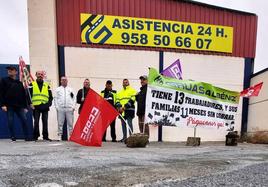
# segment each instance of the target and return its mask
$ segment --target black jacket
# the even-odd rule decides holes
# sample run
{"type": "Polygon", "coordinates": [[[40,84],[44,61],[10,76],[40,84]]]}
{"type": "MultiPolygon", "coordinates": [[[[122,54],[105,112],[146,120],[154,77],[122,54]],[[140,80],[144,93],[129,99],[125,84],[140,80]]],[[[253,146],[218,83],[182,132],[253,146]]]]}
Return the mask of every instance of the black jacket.
{"type": "Polygon", "coordinates": [[[83,87],[83,88],[79,90],[76,97],[77,99],[77,103],[81,105],[80,106],[78,110],[78,114],[80,114],[82,108],[86,97],[90,89],[91,88],[87,89],[83,87]],[[82,98],[84,98],[83,102],[82,99],[82,98]]]}
{"type": "Polygon", "coordinates": [[[115,99],[116,99],[114,96],[115,93],[116,95],[116,90],[113,90],[109,91],[106,89],[102,91],[101,90],[101,94],[105,100],[109,102],[111,105],[115,107],[115,103],[116,103],[115,99]]]}
{"type": "MultiPolygon", "coordinates": [[[[53,99],[52,92],[50,88],[51,87],[48,87],[49,99],[48,103],[42,104],[35,106],[35,110],[44,111],[49,111],[49,108],[52,104],[53,99]]],[[[43,81],[36,81],[38,85],[40,91],[42,91],[43,83],[43,81]]],[[[32,83],[31,85],[30,83],[29,88],[31,96],[32,98],[33,92],[32,83]]]]}
{"type": "Polygon", "coordinates": [[[147,89],[147,85],[144,85],[146,86],[142,86],[140,89],[140,92],[136,95],[137,107],[137,115],[140,116],[144,115],[145,113],[146,99],[147,89]]]}
{"type": "Polygon", "coordinates": [[[1,78],[0,87],[0,103],[1,107],[4,106],[10,107],[27,108],[27,104],[29,100],[26,94],[26,90],[24,89],[23,85],[19,80],[15,80],[9,77],[7,77],[2,79],[1,78]]]}

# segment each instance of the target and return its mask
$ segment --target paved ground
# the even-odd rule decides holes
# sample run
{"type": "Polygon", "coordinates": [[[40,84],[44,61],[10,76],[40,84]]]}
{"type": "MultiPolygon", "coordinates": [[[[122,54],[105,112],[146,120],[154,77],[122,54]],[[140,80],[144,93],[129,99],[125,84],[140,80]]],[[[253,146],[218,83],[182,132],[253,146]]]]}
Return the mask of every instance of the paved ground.
{"type": "Polygon", "coordinates": [[[149,147],[145,148],[127,148],[124,144],[120,143],[105,142],[102,148],[88,147],[83,147],[70,142],[30,142],[18,141],[14,144],[8,140],[0,140],[0,186],[38,186],[42,187],[53,186],[133,186],[137,187],[146,186],[241,186],[268,186],[268,145],[240,144],[236,147],[230,147],[224,146],[224,143],[204,143],[199,147],[188,147],[181,143],[150,143],[149,147]]]}

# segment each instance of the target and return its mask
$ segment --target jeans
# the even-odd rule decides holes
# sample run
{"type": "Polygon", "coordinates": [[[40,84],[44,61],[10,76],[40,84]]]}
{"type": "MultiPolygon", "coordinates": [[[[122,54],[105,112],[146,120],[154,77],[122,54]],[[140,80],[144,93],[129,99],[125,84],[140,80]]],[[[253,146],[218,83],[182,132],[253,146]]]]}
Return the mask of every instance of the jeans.
{"type": "Polygon", "coordinates": [[[122,125],[123,139],[124,141],[127,137],[127,126],[126,126],[128,123],[129,131],[129,135],[131,135],[133,131],[132,118],[126,118],[125,121],[122,119],[121,118],[122,125]],[[125,122],[126,120],[127,124],[125,122]]]}
{"type": "Polygon", "coordinates": [[[23,108],[11,107],[7,107],[7,111],[8,125],[10,133],[11,139],[13,138],[16,139],[14,131],[14,114],[16,113],[21,122],[24,135],[24,138],[27,139],[29,138],[28,134],[28,130],[27,121],[26,113],[23,108]]]}
{"type": "Polygon", "coordinates": [[[34,122],[34,132],[33,137],[36,141],[40,135],[39,128],[39,124],[40,116],[42,113],[42,118],[43,132],[42,130],[43,139],[48,139],[48,111],[40,111],[35,109],[33,112],[34,122]]]}
{"type": "Polygon", "coordinates": [[[61,108],[63,109],[58,109],[57,112],[58,128],[58,135],[60,140],[62,138],[63,130],[63,126],[66,118],[67,126],[67,133],[69,138],[73,130],[74,113],[73,109],[67,109],[67,108],[65,109],[61,108]]]}

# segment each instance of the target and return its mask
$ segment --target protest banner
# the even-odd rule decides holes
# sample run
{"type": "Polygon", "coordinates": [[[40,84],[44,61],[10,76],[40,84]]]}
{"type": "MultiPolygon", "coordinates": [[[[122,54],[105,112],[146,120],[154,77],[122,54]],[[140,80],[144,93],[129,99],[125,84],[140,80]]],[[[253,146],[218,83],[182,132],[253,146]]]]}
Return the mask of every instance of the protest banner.
{"type": "Polygon", "coordinates": [[[148,86],[146,104],[145,123],[150,124],[166,126],[185,127],[194,127],[199,126],[220,129],[224,128],[227,130],[233,130],[236,115],[238,108],[240,93],[220,88],[207,83],[185,80],[180,80],[160,75],[155,69],[151,68],[150,69],[148,80],[148,86]]]}

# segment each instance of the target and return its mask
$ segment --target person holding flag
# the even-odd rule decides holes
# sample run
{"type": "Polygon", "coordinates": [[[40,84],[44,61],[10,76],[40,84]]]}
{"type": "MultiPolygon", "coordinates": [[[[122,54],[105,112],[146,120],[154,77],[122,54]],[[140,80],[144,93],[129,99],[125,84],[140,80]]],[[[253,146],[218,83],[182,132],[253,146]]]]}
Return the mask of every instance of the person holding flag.
{"type": "Polygon", "coordinates": [[[116,106],[118,109],[119,113],[121,113],[121,117],[123,117],[123,119],[121,119],[122,124],[123,138],[119,141],[124,143],[127,137],[127,126],[128,124],[129,130],[129,134],[131,135],[133,131],[133,128],[132,121],[135,116],[135,102],[136,90],[129,85],[129,81],[128,79],[124,79],[123,82],[123,89],[117,93],[116,106]]]}
{"type": "Polygon", "coordinates": [[[84,103],[86,97],[90,89],[90,81],[87,77],[84,81],[83,86],[83,88],[79,90],[76,97],[78,105],[79,103],[80,105],[80,106],[78,110],[78,114],[80,114],[84,103]]]}
{"type": "Polygon", "coordinates": [[[23,128],[23,130],[25,141],[29,141],[31,140],[28,133],[28,127],[26,113],[29,111],[27,110],[28,102],[26,92],[22,83],[18,80],[16,80],[17,70],[18,69],[14,66],[9,66],[6,68],[8,72],[8,77],[2,79],[0,83],[0,105],[2,110],[7,113],[9,132],[10,130],[10,137],[12,141],[16,141],[16,138],[14,130],[14,114],[16,114],[20,120],[23,128]]]}

